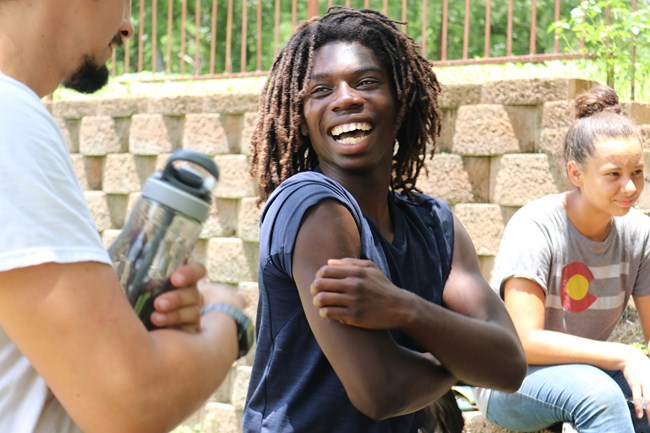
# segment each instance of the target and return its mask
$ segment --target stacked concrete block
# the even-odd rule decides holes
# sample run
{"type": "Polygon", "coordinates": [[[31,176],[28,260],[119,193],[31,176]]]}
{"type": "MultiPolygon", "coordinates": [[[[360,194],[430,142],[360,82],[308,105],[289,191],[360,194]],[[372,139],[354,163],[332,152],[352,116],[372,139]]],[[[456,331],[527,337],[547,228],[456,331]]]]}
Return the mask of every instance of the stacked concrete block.
{"type": "Polygon", "coordinates": [[[442,199],[451,204],[467,202],[478,202],[487,201],[487,184],[483,181],[488,173],[489,163],[488,158],[482,158],[463,157],[457,154],[440,153],[425,161],[425,167],[418,180],[417,186],[425,193],[442,199]]]}
{"type": "Polygon", "coordinates": [[[451,152],[463,155],[493,155],[507,153],[513,153],[521,151],[519,142],[512,123],[504,106],[493,104],[480,104],[476,105],[466,105],[459,107],[454,128],[451,152]]]}
{"type": "Polygon", "coordinates": [[[588,80],[565,78],[546,79],[544,78],[496,81],[483,84],[482,89],[481,102],[488,104],[517,105],[540,105],[548,101],[559,100],[572,100],[576,96],[591,87],[594,83],[588,80]]]}
{"type": "Polygon", "coordinates": [[[524,153],[502,155],[492,159],[492,165],[490,171],[490,201],[503,206],[521,206],[541,196],[564,191],[562,183],[557,174],[553,164],[553,158],[546,154],[524,153]]]}
{"type": "MultiPolygon", "coordinates": [[[[117,236],[145,181],[153,171],[162,169],[173,150],[183,148],[200,151],[212,158],[220,166],[220,179],[214,191],[212,207],[193,255],[193,259],[205,261],[210,279],[230,285],[243,294],[248,301],[247,312],[254,317],[257,308],[258,288],[259,220],[262,208],[257,204],[257,184],[249,175],[250,141],[258,115],[258,94],[218,94],[218,95],[66,101],[48,103],[64,133],[75,170],[103,241],[107,246],[117,236]]],[[[471,237],[477,252],[481,273],[489,279],[504,228],[513,213],[526,203],[543,195],[568,189],[561,156],[565,133],[572,121],[573,98],[593,83],[577,79],[534,79],[504,81],[475,85],[443,85],[440,101],[442,130],[433,159],[427,159],[417,186],[424,192],[447,201],[471,237]]],[[[205,433],[241,433],[241,416],[255,350],[235,364],[225,382],[200,411],[186,421],[188,425],[200,425],[205,433]]],[[[626,102],[623,109],[639,123],[646,142],[646,166],[650,167],[650,106],[626,102]]],[[[468,421],[466,433],[504,432],[478,416],[468,421]]],[[[650,212],[650,184],[638,205],[650,212]]]]}
{"type": "Polygon", "coordinates": [[[182,140],[182,147],[186,149],[190,149],[212,156],[219,154],[227,154],[229,151],[229,144],[225,129],[222,123],[222,116],[217,113],[191,113],[186,115],[185,119],[184,132],[182,140]]]}
{"type": "Polygon", "coordinates": [[[168,153],[180,147],[180,139],[182,132],[182,122],[180,117],[174,116],[168,116],[158,113],[146,114],[136,114],[132,116],[129,140],[129,151],[135,155],[157,155],[160,153],[168,153]]]}
{"type": "Polygon", "coordinates": [[[79,152],[84,155],[91,156],[102,156],[111,153],[120,153],[128,151],[128,138],[129,118],[118,118],[110,116],[102,115],[100,116],[84,116],[80,122],[79,141],[79,152]]]}

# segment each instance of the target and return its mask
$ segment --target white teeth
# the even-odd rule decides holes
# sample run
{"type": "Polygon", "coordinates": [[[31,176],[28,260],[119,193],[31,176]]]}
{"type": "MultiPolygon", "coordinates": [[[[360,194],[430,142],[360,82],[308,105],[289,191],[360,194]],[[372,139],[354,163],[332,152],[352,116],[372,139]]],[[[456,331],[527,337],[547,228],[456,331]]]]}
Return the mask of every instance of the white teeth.
{"type": "Polygon", "coordinates": [[[365,139],[365,137],[347,137],[345,138],[341,138],[337,139],[338,142],[344,144],[353,145],[358,143],[365,139]]]}
{"type": "Polygon", "coordinates": [[[354,122],[356,123],[351,123],[335,126],[331,131],[332,136],[337,136],[344,133],[353,131],[357,130],[364,131],[368,131],[371,129],[371,125],[369,123],[361,122],[354,122]]]}

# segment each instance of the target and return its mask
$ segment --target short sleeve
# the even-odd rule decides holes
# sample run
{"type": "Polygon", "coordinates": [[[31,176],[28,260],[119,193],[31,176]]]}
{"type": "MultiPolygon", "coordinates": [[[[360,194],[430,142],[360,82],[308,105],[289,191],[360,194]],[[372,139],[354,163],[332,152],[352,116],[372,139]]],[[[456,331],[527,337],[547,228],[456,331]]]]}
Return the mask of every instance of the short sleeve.
{"type": "Polygon", "coordinates": [[[511,218],[506,227],[502,238],[492,274],[491,283],[492,288],[503,298],[503,285],[509,278],[523,278],[531,280],[540,285],[546,294],[549,286],[549,269],[551,269],[552,253],[552,238],[547,226],[541,221],[531,217],[530,212],[523,207],[511,218]]]}
{"type": "Polygon", "coordinates": [[[0,86],[0,97],[15,103],[0,105],[0,153],[6,157],[0,159],[0,169],[3,179],[0,183],[0,219],[5,229],[0,230],[0,271],[52,262],[67,263],[86,261],[97,261],[111,264],[110,259],[102,243],[92,219],[81,188],[75,176],[68,151],[59,127],[40,101],[36,97],[20,87],[2,82],[0,86]]]}
{"type": "Polygon", "coordinates": [[[362,214],[353,198],[338,184],[317,172],[304,172],[296,175],[283,183],[271,196],[265,207],[261,218],[260,251],[261,257],[267,257],[274,262],[274,267],[281,270],[285,275],[292,275],[292,254],[299,229],[305,213],[312,207],[327,199],[333,199],[338,201],[349,209],[358,227],[362,225],[362,214]]]}
{"type": "Polygon", "coordinates": [[[635,296],[650,296],[650,216],[635,212],[634,224],[636,229],[641,233],[636,234],[630,241],[632,245],[638,245],[639,261],[639,267],[637,277],[635,281],[632,294],[635,296]]]}

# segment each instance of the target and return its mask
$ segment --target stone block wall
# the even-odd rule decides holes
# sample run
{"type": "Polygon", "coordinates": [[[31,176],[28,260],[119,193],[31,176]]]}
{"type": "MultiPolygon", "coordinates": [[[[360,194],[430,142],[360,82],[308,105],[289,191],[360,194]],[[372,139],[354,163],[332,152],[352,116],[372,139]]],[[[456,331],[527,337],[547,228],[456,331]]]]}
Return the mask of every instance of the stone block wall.
{"type": "MultiPolygon", "coordinates": [[[[97,226],[107,247],[119,232],[147,177],[165,164],[170,153],[177,148],[193,149],[213,157],[222,172],[214,194],[214,204],[194,254],[195,258],[205,262],[210,279],[233,285],[249,299],[248,314],[255,316],[257,301],[257,264],[260,209],[256,205],[256,184],[248,173],[249,142],[256,115],[258,94],[239,94],[50,102],[49,107],[64,132],[74,166],[97,226]]],[[[531,79],[492,82],[481,85],[443,85],[441,101],[443,127],[435,157],[426,163],[427,173],[421,176],[418,185],[424,192],[442,198],[449,203],[473,240],[484,277],[489,278],[505,223],[519,207],[542,195],[568,189],[559,157],[565,133],[571,121],[572,98],[593,83],[578,79],[531,79]]],[[[231,374],[203,408],[187,421],[188,425],[201,425],[205,433],[238,433],[253,356],[253,352],[233,365],[231,374]]],[[[624,110],[641,126],[647,144],[650,134],[650,105],[627,103],[624,110]]],[[[650,210],[650,177],[647,173],[646,190],[639,203],[641,208],[650,210]]],[[[650,168],[650,146],[645,146],[646,166],[650,168]]],[[[471,431],[489,431],[475,426],[471,431]]]]}

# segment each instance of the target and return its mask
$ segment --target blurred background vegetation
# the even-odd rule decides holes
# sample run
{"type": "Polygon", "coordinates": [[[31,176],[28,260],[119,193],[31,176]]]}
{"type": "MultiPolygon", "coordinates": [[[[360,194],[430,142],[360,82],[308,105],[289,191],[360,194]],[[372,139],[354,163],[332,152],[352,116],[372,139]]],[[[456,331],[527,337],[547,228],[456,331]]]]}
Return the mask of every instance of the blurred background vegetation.
{"type": "MultiPolygon", "coordinates": [[[[561,0],[556,16],[556,0],[431,0],[425,1],[379,0],[339,0],[338,4],[356,8],[368,7],[384,12],[392,19],[409,22],[404,28],[425,51],[427,57],[434,62],[441,83],[473,83],[512,78],[554,77],[580,77],[612,85],[623,100],[650,101],[647,83],[650,73],[650,0],[561,0]],[[522,62],[532,51],[537,55],[576,54],[580,59],[522,62]],[[488,55],[494,62],[485,61],[485,28],[488,18],[490,34],[488,55]],[[447,31],[443,32],[443,11],[446,3],[447,31]],[[444,34],[447,39],[445,59],[441,47],[444,34]],[[535,29],[531,45],[531,23],[534,19],[535,29]],[[512,37],[508,40],[509,12],[512,37]],[[466,65],[458,66],[459,59],[466,65]]],[[[137,34],[123,47],[118,49],[110,65],[114,78],[102,94],[137,96],[161,92],[168,94],[199,94],[211,91],[256,92],[262,87],[265,75],[278,51],[288,40],[296,25],[309,18],[308,0],[133,0],[132,18],[137,34]]],[[[319,0],[317,12],[322,15],[333,2],[329,0],[319,0]]],[[[59,89],[54,97],[73,98],[78,96],[59,89]]]]}

